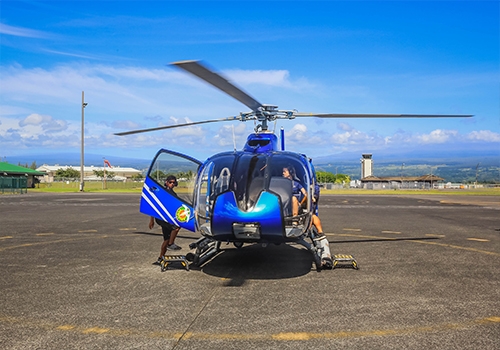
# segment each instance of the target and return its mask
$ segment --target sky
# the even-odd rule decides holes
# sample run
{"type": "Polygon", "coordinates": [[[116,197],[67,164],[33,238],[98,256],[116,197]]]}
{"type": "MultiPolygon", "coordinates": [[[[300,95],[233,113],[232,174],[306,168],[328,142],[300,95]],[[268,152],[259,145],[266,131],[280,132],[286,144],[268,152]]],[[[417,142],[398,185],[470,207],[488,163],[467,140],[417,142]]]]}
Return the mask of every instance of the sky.
{"type": "Polygon", "coordinates": [[[284,128],[287,149],[316,157],[346,153],[409,153],[418,151],[429,155],[454,151],[478,151],[500,155],[500,6],[498,1],[90,1],[2,1],[0,5],[0,158],[8,160],[20,155],[36,155],[66,152],[79,154],[81,145],[82,91],[85,95],[85,152],[108,157],[152,158],[160,148],[175,150],[202,160],[218,152],[242,148],[249,133],[253,132],[254,123],[234,121],[200,125],[126,136],[115,136],[116,132],[234,116],[249,108],[201,80],[169,65],[179,60],[198,60],[225,77],[261,103],[277,105],[281,109],[317,113],[460,114],[472,114],[473,118],[451,119],[334,119],[300,118],[272,123],[270,129],[284,128]]]}

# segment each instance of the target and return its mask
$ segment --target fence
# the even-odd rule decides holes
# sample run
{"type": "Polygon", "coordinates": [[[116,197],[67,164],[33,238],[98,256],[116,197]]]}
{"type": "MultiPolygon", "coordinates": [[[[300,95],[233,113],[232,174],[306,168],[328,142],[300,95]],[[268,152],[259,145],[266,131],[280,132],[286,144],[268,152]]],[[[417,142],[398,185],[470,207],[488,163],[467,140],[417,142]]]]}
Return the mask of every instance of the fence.
{"type": "Polygon", "coordinates": [[[23,176],[19,177],[9,176],[0,176],[0,193],[27,193],[27,177],[23,176]]]}

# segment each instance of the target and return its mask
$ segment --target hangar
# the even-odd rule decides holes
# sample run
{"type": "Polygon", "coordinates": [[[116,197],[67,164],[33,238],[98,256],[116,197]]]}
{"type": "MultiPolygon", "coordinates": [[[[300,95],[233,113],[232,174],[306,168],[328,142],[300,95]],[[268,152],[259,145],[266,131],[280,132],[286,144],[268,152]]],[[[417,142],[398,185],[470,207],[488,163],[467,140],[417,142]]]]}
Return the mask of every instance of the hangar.
{"type": "Polygon", "coordinates": [[[434,187],[434,185],[445,180],[439,176],[433,175],[412,176],[406,177],[399,176],[387,177],[379,177],[372,175],[370,175],[361,179],[362,188],[369,189],[430,189],[434,187]]]}
{"type": "Polygon", "coordinates": [[[5,162],[0,162],[0,193],[13,192],[26,193],[28,188],[34,188],[35,184],[39,182],[38,177],[46,175],[44,172],[20,166],[15,165],[5,162]]]}
{"type": "MultiPolygon", "coordinates": [[[[100,181],[100,179],[94,175],[94,170],[99,171],[103,171],[104,169],[109,172],[113,172],[115,176],[112,178],[116,181],[125,181],[129,180],[134,176],[142,173],[141,171],[130,167],[123,167],[115,166],[110,168],[102,166],[84,166],[84,181],[100,181]]],[[[38,171],[44,171],[44,176],[41,182],[50,183],[55,181],[56,173],[59,169],[65,170],[68,168],[72,168],[80,172],[80,166],[73,166],[69,165],[61,166],[57,164],[55,165],[49,165],[45,164],[37,168],[38,171]]]]}

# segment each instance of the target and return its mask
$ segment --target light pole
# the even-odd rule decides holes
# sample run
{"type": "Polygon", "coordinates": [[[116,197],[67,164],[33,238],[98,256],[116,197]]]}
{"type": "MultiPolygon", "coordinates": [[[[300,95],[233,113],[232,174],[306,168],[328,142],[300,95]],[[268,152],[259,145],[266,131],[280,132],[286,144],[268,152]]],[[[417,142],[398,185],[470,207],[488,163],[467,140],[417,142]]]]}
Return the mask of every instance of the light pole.
{"type": "Polygon", "coordinates": [[[406,164],[402,163],[401,170],[401,188],[403,188],[403,175],[404,165],[406,164]]]}
{"type": "Polygon", "coordinates": [[[476,171],[475,182],[475,188],[477,187],[478,175],[478,170],[480,163],[478,163],[476,167],[476,171]]]}
{"type": "Polygon", "coordinates": [[[84,110],[87,105],[88,104],[84,102],[84,91],[82,91],[81,115],[81,159],[80,170],[81,174],[80,179],[80,191],[83,192],[84,190],[84,110]]]}

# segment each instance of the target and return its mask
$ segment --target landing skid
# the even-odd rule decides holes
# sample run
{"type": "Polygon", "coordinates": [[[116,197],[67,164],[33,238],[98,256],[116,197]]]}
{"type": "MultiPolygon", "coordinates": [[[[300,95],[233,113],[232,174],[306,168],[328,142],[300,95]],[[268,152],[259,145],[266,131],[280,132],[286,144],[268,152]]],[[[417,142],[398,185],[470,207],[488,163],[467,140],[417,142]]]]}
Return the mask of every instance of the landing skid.
{"type": "Polygon", "coordinates": [[[194,266],[201,266],[216,255],[220,251],[220,247],[221,243],[213,240],[209,238],[204,237],[199,239],[195,242],[190,244],[189,247],[190,249],[195,250],[195,253],[189,253],[186,255],[186,259],[192,262],[194,266]]]}
{"type": "Polygon", "coordinates": [[[312,242],[312,244],[308,243],[304,238],[302,238],[296,242],[303,246],[310,251],[313,257],[313,260],[316,267],[316,271],[320,272],[321,270],[328,269],[332,269],[333,263],[331,256],[329,247],[329,243],[325,235],[319,236],[315,230],[311,230],[308,235],[312,242]]]}
{"type": "MultiPolygon", "coordinates": [[[[312,255],[314,263],[318,272],[325,269],[332,269],[334,266],[334,262],[331,257],[328,240],[327,240],[326,236],[319,236],[312,230],[307,236],[311,238],[312,244],[305,241],[304,236],[295,242],[305,247],[312,255]]],[[[186,254],[185,259],[191,262],[195,266],[201,266],[220,252],[220,248],[221,242],[215,241],[207,237],[199,238],[196,242],[190,244],[189,248],[196,251],[186,254]]],[[[243,244],[236,241],[235,246],[240,249],[243,244]]]]}

